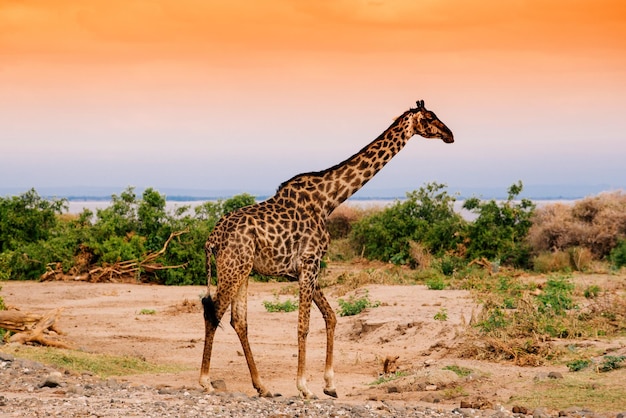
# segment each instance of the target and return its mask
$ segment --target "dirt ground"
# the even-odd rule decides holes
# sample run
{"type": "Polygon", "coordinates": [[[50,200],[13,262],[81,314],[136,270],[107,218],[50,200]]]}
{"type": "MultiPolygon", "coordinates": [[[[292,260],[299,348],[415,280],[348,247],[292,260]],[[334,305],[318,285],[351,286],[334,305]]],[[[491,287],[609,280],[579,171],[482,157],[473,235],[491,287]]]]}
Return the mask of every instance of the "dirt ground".
{"type": "MultiPolygon", "coordinates": [[[[518,367],[508,363],[481,362],[456,358],[454,347],[463,340],[467,322],[478,309],[468,292],[457,290],[429,290],[423,286],[398,286],[368,285],[369,299],[381,303],[355,316],[338,318],[335,346],[335,374],[337,390],[341,401],[351,403],[385,399],[427,404],[434,402],[458,406],[459,399],[448,399],[444,391],[455,373],[441,373],[443,366],[454,365],[471,368],[474,373],[464,382],[465,400],[482,399],[494,404],[511,406],[511,397],[529,389],[537,376],[551,372],[567,373],[566,366],[518,367]],[[397,358],[397,368],[423,378],[396,385],[371,385],[383,371],[383,360],[387,357],[397,358]],[[445,309],[447,321],[435,320],[435,315],[445,309]]],[[[146,374],[118,378],[133,384],[162,385],[173,387],[197,387],[203,345],[204,325],[199,303],[207,288],[199,286],[169,287],[154,285],[107,283],[92,284],[79,281],[35,282],[2,282],[1,293],[6,304],[28,312],[43,313],[58,307],[64,308],[57,327],[66,334],[62,338],[78,349],[88,352],[135,356],[153,363],[181,365],[183,372],[163,374],[146,374]]],[[[296,297],[284,294],[284,289],[293,288],[293,284],[251,282],[249,287],[248,314],[250,343],[262,378],[269,389],[284,396],[297,396],[295,381],[297,358],[297,313],[269,313],[263,305],[263,301],[274,301],[277,294],[283,300],[296,297]]],[[[228,391],[255,395],[239,341],[229,322],[228,312],[216,335],[211,367],[211,377],[225,382],[228,391]]],[[[307,348],[307,379],[311,390],[322,398],[325,340],[324,321],[314,306],[307,348]]],[[[330,287],[325,292],[332,306],[338,310],[337,296],[330,287]]]]}

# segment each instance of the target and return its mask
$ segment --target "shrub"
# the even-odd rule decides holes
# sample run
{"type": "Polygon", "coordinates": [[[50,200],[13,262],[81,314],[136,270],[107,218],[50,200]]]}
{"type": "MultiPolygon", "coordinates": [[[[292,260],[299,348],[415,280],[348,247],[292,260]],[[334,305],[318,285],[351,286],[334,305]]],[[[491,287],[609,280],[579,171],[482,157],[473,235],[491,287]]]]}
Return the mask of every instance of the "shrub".
{"type": "Polygon", "coordinates": [[[280,303],[278,296],[276,294],[273,302],[267,301],[262,301],[263,305],[268,312],[290,312],[294,311],[298,309],[298,303],[288,299],[280,303]]]}
{"type": "Polygon", "coordinates": [[[77,216],[70,216],[61,212],[66,209],[66,201],[48,201],[41,199],[33,189],[20,197],[0,198],[0,279],[38,279],[48,271],[76,275],[87,272],[94,266],[110,265],[119,262],[140,260],[147,255],[160,251],[172,233],[186,231],[169,242],[167,249],[154,263],[160,267],[184,266],[184,268],[160,268],[139,272],[144,281],[148,280],[168,284],[201,284],[206,282],[206,264],[204,252],[204,244],[211,230],[223,214],[254,202],[254,197],[246,194],[238,195],[224,201],[208,202],[197,207],[193,213],[188,206],[179,208],[168,214],[165,209],[165,197],[149,187],[139,199],[130,186],[119,195],[111,195],[111,205],[94,213],[87,209],[77,216]]]}
{"type": "Polygon", "coordinates": [[[601,288],[597,285],[589,285],[584,291],[584,297],[588,299],[593,299],[597,298],[601,291],[601,288]]]}
{"type": "Polygon", "coordinates": [[[591,264],[593,260],[593,256],[591,252],[588,248],[579,246],[575,246],[568,249],[568,253],[570,257],[570,263],[572,268],[577,271],[584,271],[588,269],[591,264]]]}
{"type": "Polygon", "coordinates": [[[612,264],[613,268],[618,269],[622,267],[626,266],[626,239],[622,239],[616,246],[616,247],[611,250],[609,258],[612,264]]]}
{"type": "Polygon", "coordinates": [[[561,272],[565,272],[570,270],[570,256],[566,252],[560,251],[556,251],[554,252],[544,252],[537,255],[532,258],[532,262],[533,270],[538,273],[561,272]]]}
{"type": "Polygon", "coordinates": [[[531,218],[536,207],[529,199],[521,199],[518,203],[516,200],[523,189],[522,181],[509,187],[507,200],[499,204],[494,200],[483,202],[476,198],[467,199],[462,207],[478,215],[476,219],[467,226],[467,257],[471,259],[476,258],[499,259],[502,263],[519,267],[528,267],[530,249],[526,244],[526,239],[531,223],[531,218]]]}
{"type": "Polygon", "coordinates": [[[433,319],[439,321],[447,321],[448,317],[447,310],[446,308],[442,308],[434,315],[433,319]]]}
{"type": "Polygon", "coordinates": [[[351,295],[347,300],[341,299],[337,299],[340,307],[339,314],[341,316],[351,316],[356,315],[360,313],[365,309],[371,307],[375,307],[379,306],[380,302],[374,302],[370,301],[368,292],[366,289],[364,296],[358,297],[351,295]]]}
{"type": "Polygon", "coordinates": [[[622,367],[622,363],[626,360],[626,356],[615,356],[605,355],[603,360],[598,369],[601,372],[608,372],[622,367]]]}
{"type": "Polygon", "coordinates": [[[426,279],[425,283],[428,289],[433,290],[442,290],[446,288],[447,284],[443,277],[437,275],[430,278],[426,279]]]}
{"type": "Polygon", "coordinates": [[[547,280],[543,290],[536,298],[540,302],[539,309],[540,312],[550,312],[559,315],[563,315],[566,310],[572,309],[574,305],[572,297],[574,286],[566,277],[556,277],[547,280]]]}
{"type": "Polygon", "coordinates": [[[534,252],[564,250],[571,247],[584,246],[597,258],[606,257],[618,244],[620,240],[626,238],[626,195],[622,192],[612,192],[586,198],[576,202],[572,205],[556,204],[546,206],[538,210],[533,218],[533,223],[529,233],[529,242],[534,252]]]}
{"type": "Polygon", "coordinates": [[[411,258],[410,242],[414,241],[422,244],[431,254],[440,255],[449,250],[455,250],[461,239],[459,232],[466,222],[454,210],[455,198],[444,191],[445,185],[434,183],[430,183],[416,191],[407,193],[406,201],[399,202],[381,211],[365,217],[355,223],[350,234],[350,239],[357,252],[362,254],[367,258],[385,261],[391,261],[396,264],[416,264],[411,258]]]}
{"type": "Polygon", "coordinates": [[[588,367],[592,363],[591,360],[585,359],[579,359],[567,363],[566,365],[570,371],[575,372],[582,370],[588,367]]]}
{"type": "Polygon", "coordinates": [[[57,224],[57,218],[67,207],[67,199],[49,201],[42,198],[32,189],[18,196],[8,197],[0,197],[0,253],[17,249],[25,245],[42,241],[51,237],[53,231],[57,224]]]}

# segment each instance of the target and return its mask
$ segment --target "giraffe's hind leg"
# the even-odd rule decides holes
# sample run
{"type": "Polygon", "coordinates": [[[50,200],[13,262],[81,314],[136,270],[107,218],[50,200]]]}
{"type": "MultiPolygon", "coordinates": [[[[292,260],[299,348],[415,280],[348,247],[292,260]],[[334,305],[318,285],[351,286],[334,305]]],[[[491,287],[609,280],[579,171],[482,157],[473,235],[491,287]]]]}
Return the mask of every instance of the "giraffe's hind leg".
{"type": "Polygon", "coordinates": [[[326,356],[324,377],[325,381],[325,387],[323,391],[325,394],[336,398],[337,394],[334,382],[333,353],[334,337],[336,322],[336,315],[317,283],[316,282],[313,294],[313,300],[320,311],[325,321],[327,338],[326,356]]]}
{"type": "Polygon", "coordinates": [[[219,322],[230,305],[240,285],[238,281],[241,276],[240,274],[236,274],[227,266],[225,262],[228,258],[221,255],[217,258],[218,272],[219,277],[218,279],[217,292],[214,299],[208,294],[203,300],[205,323],[205,340],[200,377],[200,384],[206,391],[210,392],[214,391],[209,375],[213,341],[219,322]]]}
{"type": "Polygon", "coordinates": [[[247,316],[247,296],[248,280],[247,275],[245,275],[232,303],[231,324],[238,336],[240,340],[250,373],[253,386],[257,391],[261,397],[273,397],[274,395],[265,387],[260,378],[253,356],[248,339],[247,316]]]}
{"type": "Polygon", "coordinates": [[[202,301],[205,312],[205,340],[200,377],[200,384],[207,392],[213,392],[214,390],[210,380],[209,372],[213,341],[218,324],[230,302],[224,303],[226,300],[218,298],[214,301],[208,294],[202,301]]]}

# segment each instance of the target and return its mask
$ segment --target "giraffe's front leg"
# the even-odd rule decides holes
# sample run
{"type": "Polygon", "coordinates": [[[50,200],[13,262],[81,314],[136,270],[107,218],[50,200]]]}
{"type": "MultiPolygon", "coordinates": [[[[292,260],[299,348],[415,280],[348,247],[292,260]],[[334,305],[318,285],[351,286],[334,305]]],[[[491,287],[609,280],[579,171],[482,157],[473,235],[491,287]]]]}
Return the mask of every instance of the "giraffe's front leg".
{"type": "Polygon", "coordinates": [[[274,395],[268,390],[262,382],[255,363],[248,338],[247,315],[247,291],[248,283],[247,275],[245,275],[234,299],[232,305],[231,324],[238,336],[240,340],[250,373],[253,386],[257,391],[261,397],[266,397],[281,396],[278,394],[274,395]]]}
{"type": "Polygon", "coordinates": [[[326,354],[325,371],[324,375],[325,383],[324,393],[329,396],[338,397],[334,382],[333,353],[334,339],[334,335],[336,323],[336,315],[321,290],[318,284],[316,283],[313,296],[313,299],[316,305],[319,309],[325,321],[327,338],[326,354]]]}
{"type": "Polygon", "coordinates": [[[298,316],[298,357],[297,380],[297,388],[300,392],[302,397],[306,399],[316,399],[317,397],[308,389],[305,375],[306,357],[306,342],[308,334],[310,321],[310,313],[313,294],[313,287],[312,280],[306,277],[300,279],[299,311],[298,316]]]}

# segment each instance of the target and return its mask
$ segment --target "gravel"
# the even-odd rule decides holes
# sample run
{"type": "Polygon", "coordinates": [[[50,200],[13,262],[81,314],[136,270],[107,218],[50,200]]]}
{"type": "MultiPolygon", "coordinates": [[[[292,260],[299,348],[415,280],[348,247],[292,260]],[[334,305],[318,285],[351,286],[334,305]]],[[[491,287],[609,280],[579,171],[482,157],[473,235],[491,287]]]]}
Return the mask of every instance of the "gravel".
{"type": "Polygon", "coordinates": [[[415,406],[383,401],[369,401],[359,405],[346,404],[338,400],[306,400],[296,397],[280,397],[269,399],[249,396],[242,393],[226,393],[206,394],[198,388],[153,387],[144,385],[135,386],[112,379],[101,379],[89,374],[79,374],[60,371],[33,361],[15,358],[11,355],[0,353],[0,417],[226,417],[375,417],[491,417],[502,418],[520,416],[502,408],[483,410],[468,408],[449,409],[433,407],[415,406]]]}

